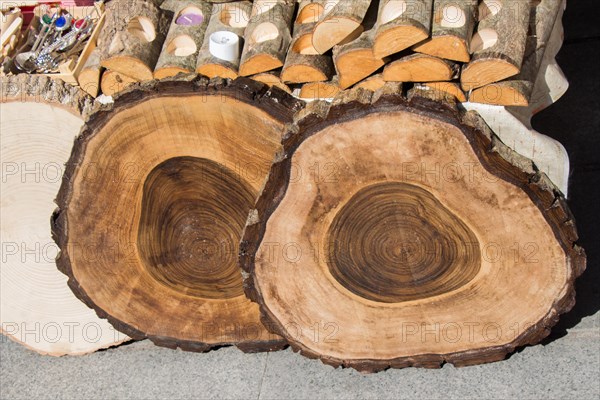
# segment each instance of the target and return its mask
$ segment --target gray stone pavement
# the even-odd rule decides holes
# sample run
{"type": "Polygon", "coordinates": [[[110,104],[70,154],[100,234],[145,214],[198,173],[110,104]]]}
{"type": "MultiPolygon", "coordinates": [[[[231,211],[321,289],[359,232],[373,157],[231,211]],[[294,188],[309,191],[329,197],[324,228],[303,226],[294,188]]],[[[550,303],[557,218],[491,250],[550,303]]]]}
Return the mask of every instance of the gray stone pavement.
{"type": "Polygon", "coordinates": [[[266,354],[245,354],[234,348],[224,348],[204,354],[189,353],[156,347],[149,341],[138,342],[85,356],[56,358],[40,356],[5,338],[0,344],[1,369],[0,374],[0,398],[5,399],[71,398],[102,399],[110,398],[137,399],[170,398],[231,399],[427,399],[446,398],[490,399],[511,398],[536,399],[600,399],[600,312],[583,319],[564,336],[553,340],[546,344],[525,348],[504,361],[485,365],[462,368],[446,365],[440,370],[415,369],[391,370],[376,374],[364,375],[350,369],[333,368],[303,357],[288,350],[266,354]]]}

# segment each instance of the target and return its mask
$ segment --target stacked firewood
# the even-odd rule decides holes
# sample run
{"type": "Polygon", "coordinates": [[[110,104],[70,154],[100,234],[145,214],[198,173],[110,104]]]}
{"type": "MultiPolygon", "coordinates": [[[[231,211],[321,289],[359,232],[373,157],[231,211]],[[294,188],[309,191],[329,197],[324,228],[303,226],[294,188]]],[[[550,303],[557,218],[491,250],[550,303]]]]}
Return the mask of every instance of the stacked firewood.
{"type": "Polygon", "coordinates": [[[542,64],[547,44],[562,6],[562,0],[510,0],[295,0],[213,1],[191,0],[177,1],[115,0],[108,5],[106,26],[99,44],[98,57],[90,62],[93,70],[107,69],[102,78],[102,91],[109,95],[120,91],[130,83],[175,75],[182,72],[197,72],[210,77],[234,78],[238,76],[247,76],[264,83],[275,85],[304,99],[332,98],[339,92],[354,86],[372,90],[382,87],[385,82],[402,82],[451,94],[459,100],[500,105],[528,105],[534,82],[542,64]]]}

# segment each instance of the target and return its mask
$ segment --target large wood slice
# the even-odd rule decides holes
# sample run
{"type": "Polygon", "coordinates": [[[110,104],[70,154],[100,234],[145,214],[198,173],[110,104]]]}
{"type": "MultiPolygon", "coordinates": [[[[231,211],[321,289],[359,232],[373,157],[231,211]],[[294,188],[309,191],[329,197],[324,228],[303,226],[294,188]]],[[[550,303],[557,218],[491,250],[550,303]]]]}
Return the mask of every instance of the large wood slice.
{"type": "Polygon", "coordinates": [[[285,92],[245,78],[230,83],[219,78],[212,80],[192,74],[184,79],[156,81],[136,85],[117,98],[113,106],[91,115],[74,148],[58,198],[59,211],[53,228],[61,251],[58,261],[59,268],[70,277],[69,282],[75,294],[120,330],[135,338],[149,338],[158,345],[203,352],[215,346],[234,344],[246,351],[271,350],[283,346],[281,338],[271,334],[260,324],[258,307],[244,296],[241,273],[237,265],[238,244],[249,212],[261,187],[275,153],[279,150],[282,132],[300,103],[285,92]]]}
{"type": "Polygon", "coordinates": [[[0,79],[1,96],[0,101],[2,179],[0,185],[0,232],[2,240],[2,261],[0,271],[1,332],[35,351],[56,356],[88,353],[118,344],[128,339],[77,299],[69,289],[66,277],[56,269],[55,260],[58,250],[51,236],[50,218],[56,206],[54,200],[59,189],[65,163],[68,159],[74,139],[78,135],[86,115],[92,110],[92,99],[81,90],[56,80],[28,75],[19,75],[0,79]]]}
{"type": "Polygon", "coordinates": [[[241,265],[247,273],[246,294],[260,305],[263,318],[301,354],[335,366],[343,365],[365,371],[407,366],[440,367],[445,361],[459,366],[500,360],[519,346],[540,342],[562,314],[574,305],[574,280],[585,268],[585,252],[575,244],[577,236],[573,218],[561,194],[531,161],[510,150],[489,130],[476,113],[462,113],[440,91],[413,91],[407,100],[396,85],[388,84],[375,93],[359,89],[345,92],[330,104],[315,101],[302,111],[284,141],[284,150],[271,168],[270,174],[241,242],[241,265]]]}

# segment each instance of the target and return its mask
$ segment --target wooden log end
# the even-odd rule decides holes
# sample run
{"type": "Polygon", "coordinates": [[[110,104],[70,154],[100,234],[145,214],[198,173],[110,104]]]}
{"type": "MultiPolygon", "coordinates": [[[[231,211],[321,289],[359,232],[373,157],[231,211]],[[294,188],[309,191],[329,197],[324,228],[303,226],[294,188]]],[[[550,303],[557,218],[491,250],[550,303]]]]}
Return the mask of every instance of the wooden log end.
{"type": "MultiPolygon", "coordinates": [[[[18,74],[0,77],[0,105],[2,122],[0,155],[3,165],[55,165],[58,174],[42,175],[43,179],[22,179],[22,174],[14,173],[3,174],[0,184],[0,201],[2,205],[2,217],[0,221],[0,235],[5,245],[10,243],[32,249],[39,247],[41,242],[48,247],[56,237],[51,227],[60,216],[52,213],[56,206],[54,200],[61,184],[62,168],[68,160],[73,145],[90,113],[94,111],[94,100],[80,88],[45,75],[18,74]]],[[[46,254],[43,262],[34,257],[20,257],[17,252],[5,253],[3,249],[2,274],[0,333],[38,353],[51,356],[82,355],[120,344],[129,338],[114,331],[107,321],[100,318],[71,292],[63,274],[57,270],[54,261],[55,252],[46,254]],[[40,327],[50,322],[59,329],[51,334],[40,333],[40,327]],[[85,330],[89,326],[95,326],[92,339],[85,330]]]]}
{"type": "Polygon", "coordinates": [[[123,55],[125,56],[116,56],[106,59],[101,62],[102,67],[130,77],[138,81],[146,81],[154,79],[153,72],[145,63],[134,57],[123,55]]]}
{"type": "Polygon", "coordinates": [[[333,82],[311,82],[303,85],[300,91],[299,98],[307,100],[332,99],[341,92],[341,89],[337,83],[333,82]]]}
{"type": "Polygon", "coordinates": [[[91,96],[95,98],[98,94],[100,89],[100,85],[102,72],[101,68],[96,69],[86,69],[82,70],[78,77],[78,82],[80,87],[87,93],[91,96]]]}
{"type": "Polygon", "coordinates": [[[472,61],[463,68],[462,70],[460,79],[463,90],[468,91],[511,77],[519,73],[519,68],[509,61],[501,58],[485,58],[472,61]]]}
{"type": "Polygon", "coordinates": [[[451,35],[444,35],[435,37],[413,47],[413,50],[441,58],[461,62],[470,62],[470,57],[469,50],[465,41],[457,36],[451,35]]]}
{"type": "Polygon", "coordinates": [[[197,67],[196,72],[205,76],[212,78],[218,77],[225,78],[234,79],[238,77],[238,74],[236,70],[225,65],[214,63],[206,63],[208,64],[203,64],[197,67]]]}
{"type": "Polygon", "coordinates": [[[122,91],[131,85],[139,81],[139,80],[112,70],[106,70],[102,76],[101,83],[101,87],[102,93],[108,96],[112,96],[122,91]]]}
{"type": "Polygon", "coordinates": [[[507,81],[488,85],[478,88],[472,91],[469,96],[469,102],[503,106],[519,106],[524,107],[529,105],[529,101],[527,95],[530,91],[532,83],[530,82],[516,81],[507,81]]]}
{"type": "Polygon", "coordinates": [[[319,54],[324,54],[336,45],[342,43],[347,43],[360,36],[364,30],[360,22],[349,18],[335,17],[334,20],[329,19],[325,19],[319,22],[315,27],[312,36],[312,45],[319,54]]]}
{"type": "Polygon", "coordinates": [[[254,75],[265,72],[277,69],[283,67],[283,62],[278,58],[266,53],[262,53],[254,56],[246,60],[240,65],[239,72],[239,76],[247,76],[254,75]]]}
{"type": "Polygon", "coordinates": [[[357,50],[343,53],[338,55],[334,60],[339,77],[339,84],[342,89],[346,89],[370,75],[386,64],[383,59],[374,57],[371,49],[359,49],[357,50]]]}
{"type": "Polygon", "coordinates": [[[325,81],[329,78],[324,74],[322,70],[312,65],[296,64],[283,69],[281,76],[282,81],[286,83],[301,83],[316,82],[325,81]]]}
{"type": "Polygon", "coordinates": [[[460,102],[466,102],[467,99],[465,94],[457,83],[453,82],[427,82],[422,85],[428,87],[435,90],[449,94],[453,96],[460,102]]]}
{"type": "Polygon", "coordinates": [[[381,74],[377,74],[366,79],[358,83],[353,87],[360,88],[374,92],[382,88],[386,83],[381,74]]]}
{"type": "Polygon", "coordinates": [[[428,38],[430,33],[421,26],[405,25],[407,26],[400,26],[388,29],[376,35],[374,40],[373,53],[376,58],[384,58],[388,56],[399,52],[407,48],[428,38]]]}
{"type": "Polygon", "coordinates": [[[263,73],[255,75],[250,78],[256,81],[263,83],[271,87],[278,87],[286,92],[291,94],[292,92],[288,85],[282,82],[280,78],[274,74],[270,73],[263,73]]]}
{"type": "Polygon", "coordinates": [[[393,62],[387,65],[383,73],[384,81],[417,82],[448,81],[453,78],[456,72],[456,65],[448,61],[432,56],[420,53],[416,53],[393,62]]]}

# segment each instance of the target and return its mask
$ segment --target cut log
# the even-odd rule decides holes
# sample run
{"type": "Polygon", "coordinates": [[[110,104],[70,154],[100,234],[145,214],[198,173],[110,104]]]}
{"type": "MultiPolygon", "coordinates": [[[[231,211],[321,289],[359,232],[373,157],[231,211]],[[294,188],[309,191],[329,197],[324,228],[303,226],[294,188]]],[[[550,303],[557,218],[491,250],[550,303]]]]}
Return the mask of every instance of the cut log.
{"type": "Polygon", "coordinates": [[[161,52],[154,71],[154,78],[159,79],[174,76],[180,73],[190,73],[195,71],[199,51],[204,41],[205,34],[211,15],[212,5],[201,0],[187,0],[185,1],[178,1],[178,6],[174,11],[174,16],[161,52]]]}
{"type": "Polygon", "coordinates": [[[251,20],[245,31],[245,43],[240,66],[240,76],[246,76],[253,75],[283,67],[291,41],[291,28],[295,4],[293,0],[256,0],[253,5],[251,20]]]}
{"type": "Polygon", "coordinates": [[[0,316],[1,333],[35,351],[55,356],[85,354],[116,345],[129,338],[119,333],[76,298],[69,289],[66,277],[56,269],[55,259],[58,249],[52,239],[49,219],[56,207],[54,200],[60,186],[64,165],[68,159],[73,143],[93,105],[93,99],[79,89],[47,77],[22,74],[16,76],[4,77],[0,80],[1,138],[2,179],[0,186],[2,213],[0,220],[0,234],[2,238],[2,261],[0,269],[0,294],[2,309],[0,316]]]}
{"type": "Polygon", "coordinates": [[[103,67],[131,77],[139,81],[149,80],[153,79],[153,73],[170,24],[170,14],[161,10],[152,1],[140,0],[115,0],[108,3],[106,7],[106,19],[102,33],[98,40],[98,45],[102,50],[101,63],[103,67]]]}
{"type": "Polygon", "coordinates": [[[463,69],[461,75],[461,85],[463,90],[467,91],[514,76],[519,73],[523,60],[530,17],[530,0],[514,0],[510,1],[490,0],[483,0],[479,7],[479,22],[477,30],[471,42],[472,59],[463,69]]]}
{"type": "Polygon", "coordinates": [[[454,78],[458,71],[458,65],[450,61],[425,54],[417,53],[399,59],[387,65],[384,70],[383,75],[384,80],[388,81],[409,82],[421,82],[444,81],[448,81],[454,78]]]}
{"type": "Polygon", "coordinates": [[[334,69],[331,57],[327,55],[319,55],[312,45],[312,33],[316,24],[315,20],[318,19],[320,3],[313,3],[308,0],[302,0],[299,5],[299,11],[294,25],[293,34],[293,39],[288,52],[281,75],[282,80],[287,83],[302,83],[322,81],[326,81],[332,78],[334,74],[334,69]]]}
{"type": "Polygon", "coordinates": [[[376,23],[377,19],[378,2],[372,2],[363,22],[363,26],[366,30],[362,35],[352,42],[342,45],[334,47],[333,54],[333,59],[339,78],[340,88],[345,89],[362,80],[372,74],[390,60],[386,58],[378,58],[373,55],[374,36],[377,32],[373,28],[376,23]]]}
{"type": "Polygon", "coordinates": [[[470,58],[469,47],[476,19],[478,0],[434,0],[434,6],[431,38],[423,43],[412,47],[416,51],[442,58],[462,62],[469,62],[470,58]]]}
{"type": "Polygon", "coordinates": [[[383,78],[382,74],[376,74],[358,83],[353,87],[357,89],[360,88],[374,92],[382,88],[386,83],[383,78]]]}
{"type": "Polygon", "coordinates": [[[543,61],[550,37],[556,22],[562,19],[562,12],[564,8],[563,0],[541,0],[536,6],[533,2],[523,65],[519,74],[507,80],[488,85],[474,90],[469,97],[469,101],[473,102],[507,106],[528,106],[534,84],[543,61]]]}
{"type": "Polygon", "coordinates": [[[281,135],[301,103],[284,92],[247,79],[239,79],[232,83],[219,79],[191,76],[143,83],[118,97],[112,106],[91,116],[74,148],[57,201],[59,208],[53,227],[61,252],[58,261],[59,268],[68,275],[75,294],[119,329],[136,338],[149,338],[158,345],[193,351],[204,351],[216,346],[234,344],[245,351],[272,350],[284,344],[279,337],[269,334],[259,321],[258,307],[244,296],[240,271],[237,265],[238,246],[244,225],[274,155],[280,148],[281,135]],[[89,248],[93,257],[77,250],[89,248]]]}
{"type": "Polygon", "coordinates": [[[330,81],[326,82],[313,82],[307,83],[303,85],[300,91],[299,98],[306,100],[333,99],[341,90],[337,76],[330,81]]]}
{"type": "Polygon", "coordinates": [[[461,89],[459,84],[455,82],[426,82],[422,84],[422,86],[453,96],[457,101],[462,102],[466,102],[467,100],[465,93],[461,89]]]}
{"type": "Polygon", "coordinates": [[[102,73],[102,69],[100,61],[101,54],[100,49],[97,48],[92,51],[82,69],[77,79],[80,87],[87,93],[94,98],[98,95],[100,88],[100,81],[102,73]]]}
{"type": "Polygon", "coordinates": [[[124,90],[131,85],[139,81],[138,80],[115,71],[109,70],[105,70],[102,75],[101,82],[101,89],[103,94],[107,96],[113,96],[118,93],[124,90]]]}
{"type": "Polygon", "coordinates": [[[230,3],[214,4],[211,17],[204,38],[204,42],[200,51],[197,63],[196,72],[202,74],[211,78],[216,77],[229,78],[233,79],[237,77],[240,63],[240,55],[244,31],[249,21],[252,8],[252,3],[245,1],[239,1],[230,3]],[[232,37],[225,36],[227,34],[232,37]]]}
{"type": "Polygon", "coordinates": [[[280,70],[276,71],[272,71],[259,74],[251,76],[250,78],[256,81],[266,84],[271,87],[275,86],[291,94],[291,89],[287,85],[283,83],[280,77],[280,70]]]}
{"type": "Polygon", "coordinates": [[[377,27],[373,50],[375,57],[382,58],[401,51],[428,38],[430,34],[432,14],[432,4],[433,0],[381,0],[379,8],[377,27]]]}
{"type": "Polygon", "coordinates": [[[276,160],[243,237],[240,262],[245,271],[246,294],[260,305],[263,318],[299,352],[332,365],[351,367],[366,372],[406,366],[439,367],[445,362],[460,366],[500,360],[519,346],[538,343],[574,302],[574,281],[585,269],[585,253],[576,243],[577,235],[572,216],[563,197],[531,161],[508,149],[475,113],[462,113],[449,100],[433,101],[420,91],[405,99],[387,86],[377,93],[351,90],[343,93],[330,105],[313,101],[299,115],[283,143],[283,152],[276,160]]]}
{"type": "Polygon", "coordinates": [[[312,35],[312,45],[319,54],[324,54],[336,45],[354,40],[363,33],[364,29],[362,23],[371,5],[372,0],[356,0],[352,1],[338,0],[317,0],[317,3],[323,4],[323,12],[319,18],[317,23],[314,27],[312,35]]]}

